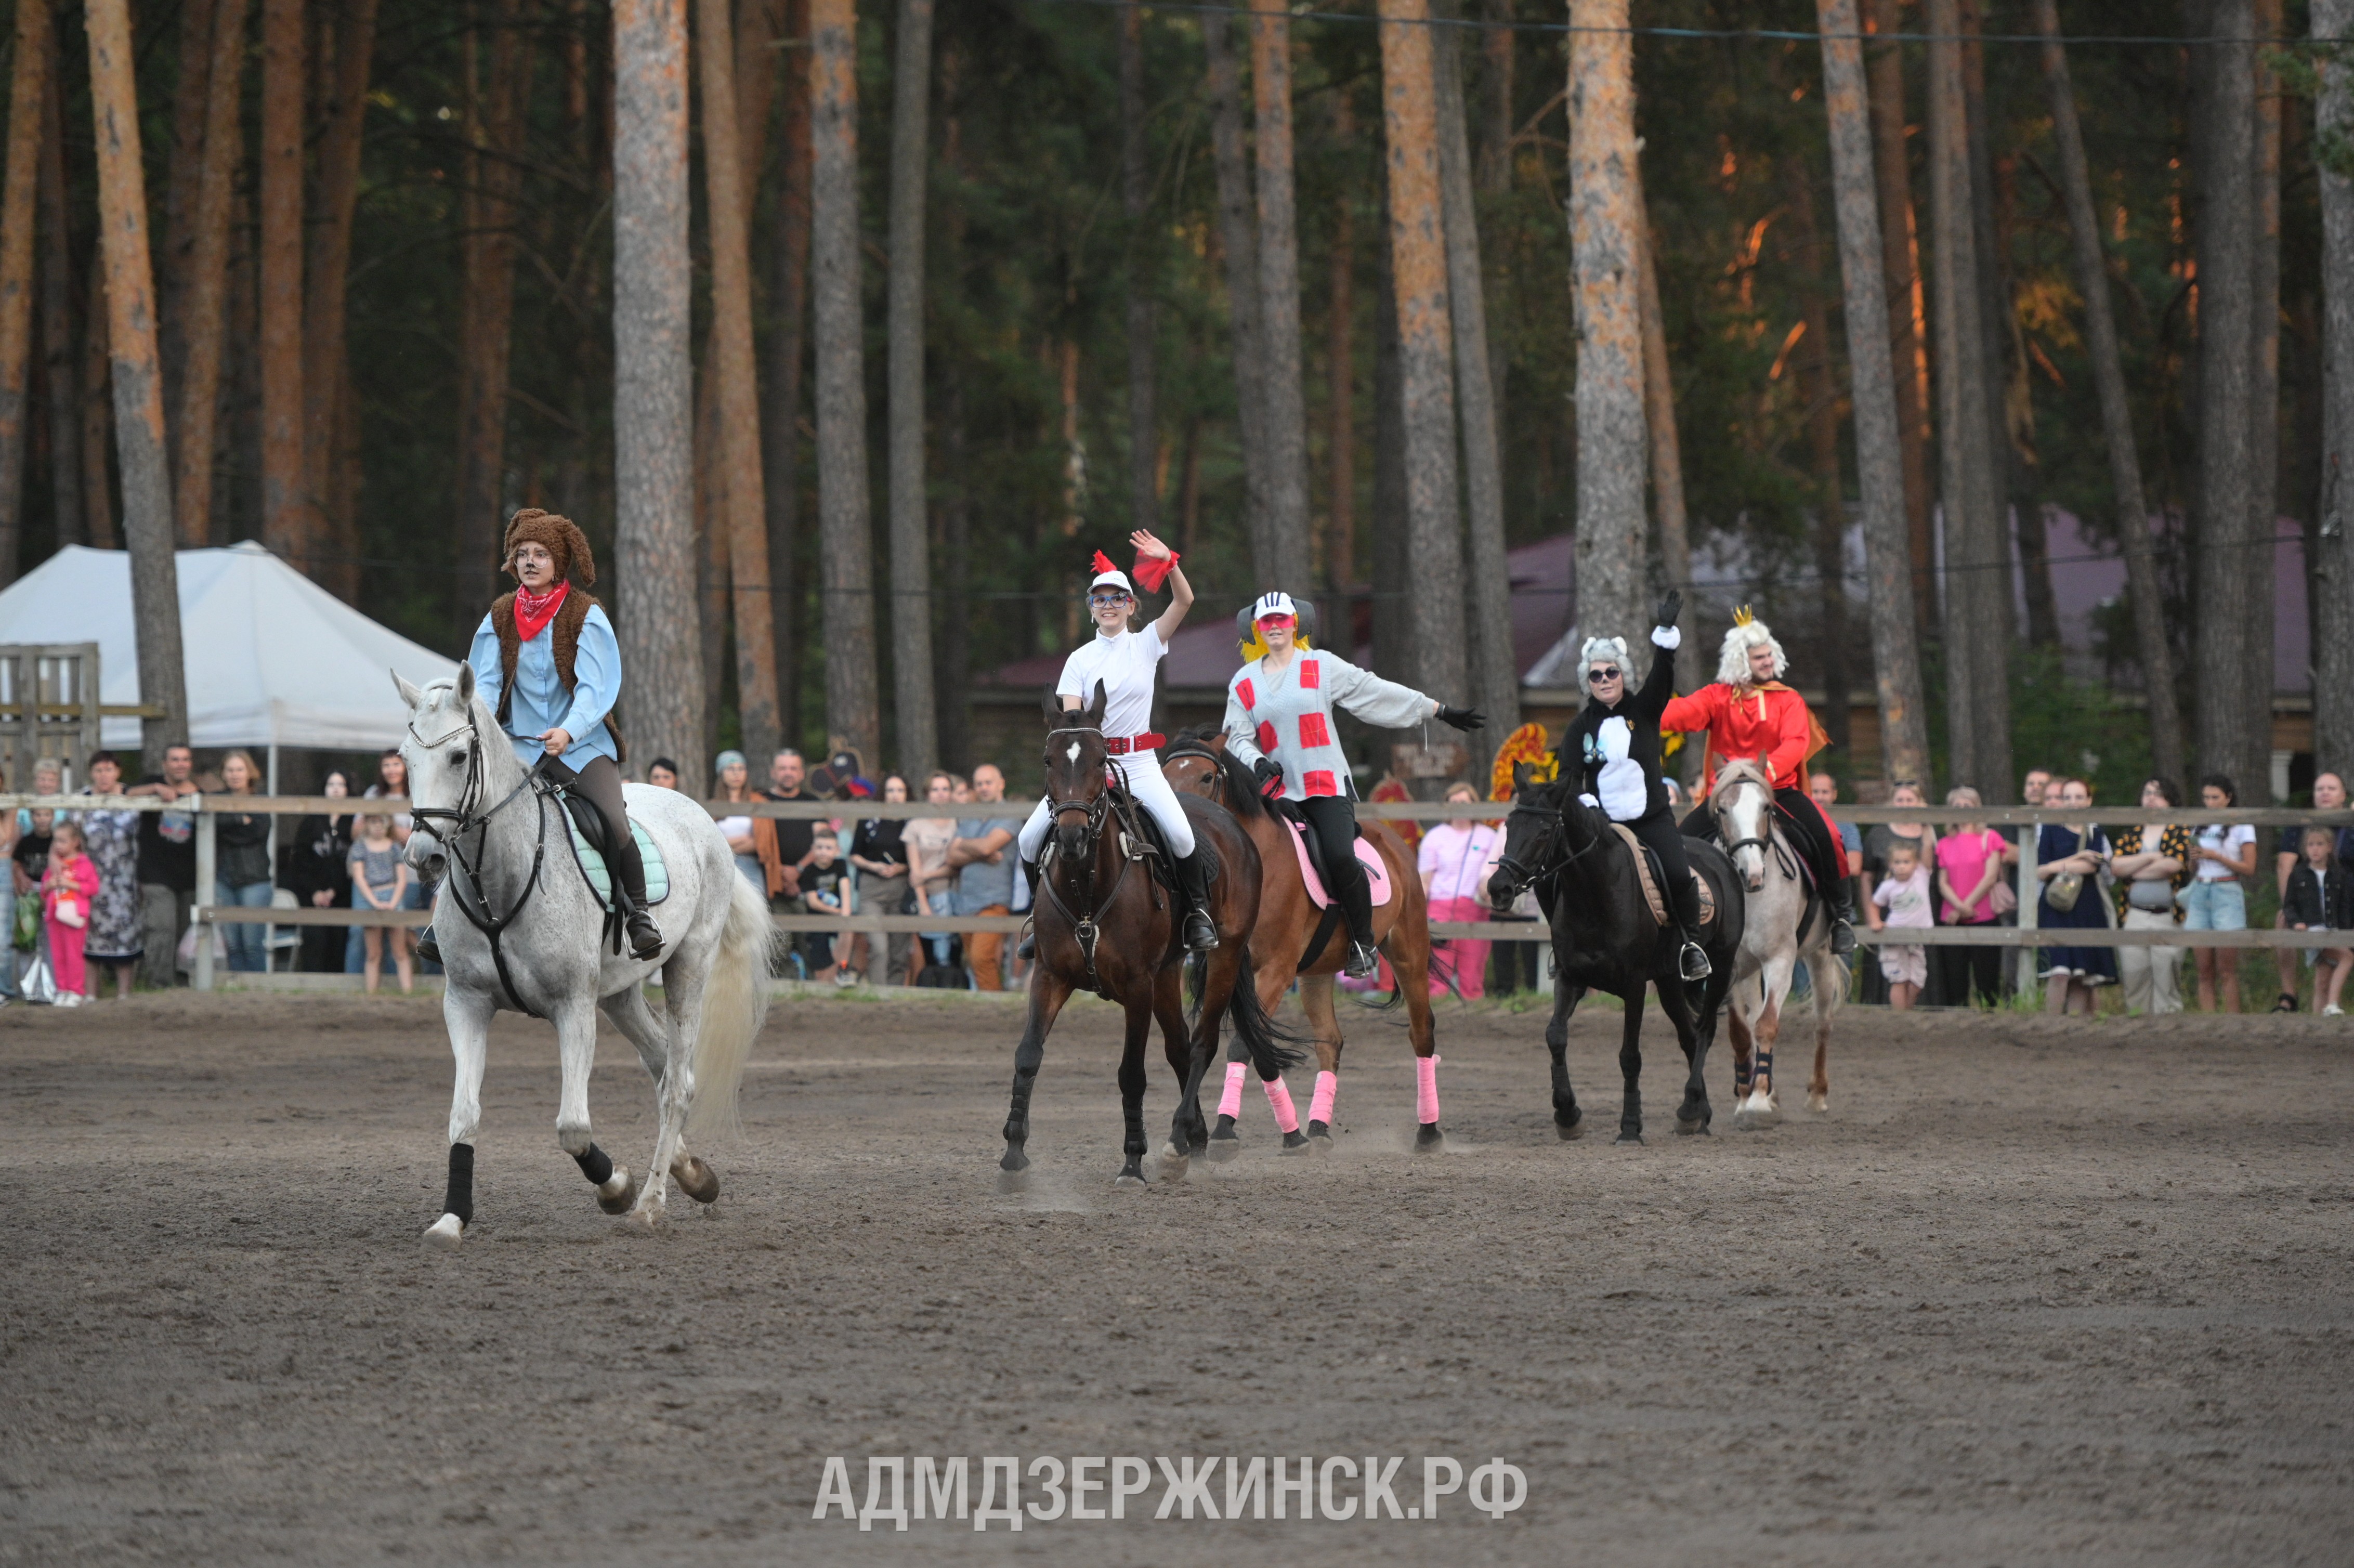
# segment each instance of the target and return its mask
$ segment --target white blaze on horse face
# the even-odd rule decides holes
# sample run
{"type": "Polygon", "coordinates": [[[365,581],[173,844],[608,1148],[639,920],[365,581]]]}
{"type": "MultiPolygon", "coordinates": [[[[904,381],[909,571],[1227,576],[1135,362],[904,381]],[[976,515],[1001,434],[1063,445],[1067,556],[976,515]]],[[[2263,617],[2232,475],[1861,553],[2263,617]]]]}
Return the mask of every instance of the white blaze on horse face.
{"type": "Polygon", "coordinates": [[[1076,764],[1079,758],[1083,749],[1080,742],[1073,741],[1067,748],[1066,756],[1069,762],[1076,764]]]}

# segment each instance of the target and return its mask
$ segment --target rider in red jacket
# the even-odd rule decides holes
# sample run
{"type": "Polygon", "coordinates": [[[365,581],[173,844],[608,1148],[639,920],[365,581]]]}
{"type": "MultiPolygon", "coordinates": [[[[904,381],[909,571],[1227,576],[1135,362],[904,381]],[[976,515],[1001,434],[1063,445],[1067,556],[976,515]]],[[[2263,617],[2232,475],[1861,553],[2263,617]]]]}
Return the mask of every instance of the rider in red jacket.
{"type": "MultiPolygon", "coordinates": [[[[1663,729],[1707,735],[1701,793],[1703,800],[1713,779],[1716,758],[1755,758],[1767,769],[1784,819],[1802,844],[1831,910],[1833,951],[1843,957],[1854,949],[1850,871],[1840,835],[1806,790],[1806,762],[1827,740],[1800,694],[1781,682],[1787,658],[1768,627],[1743,611],[1724,637],[1716,683],[1669,702],[1660,720],[1663,729]]],[[[1686,832],[1712,837],[1714,825],[1703,803],[1684,823],[1686,832]]]]}

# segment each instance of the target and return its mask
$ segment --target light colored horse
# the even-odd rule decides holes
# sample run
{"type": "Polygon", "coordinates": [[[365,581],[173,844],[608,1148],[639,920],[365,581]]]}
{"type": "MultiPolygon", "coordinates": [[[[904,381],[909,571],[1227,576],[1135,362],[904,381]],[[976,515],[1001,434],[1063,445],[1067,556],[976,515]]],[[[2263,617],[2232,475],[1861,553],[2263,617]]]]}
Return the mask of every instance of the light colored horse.
{"type": "Polygon", "coordinates": [[[443,1214],[424,1234],[429,1245],[456,1245],[472,1216],[472,1172],[489,1023],[500,1008],[549,1018],[557,1031],[562,1081],[557,1139],[595,1185],[600,1208],[651,1227],[663,1213],[669,1176],[704,1204],[717,1197],[717,1177],[684,1146],[690,1125],[698,1137],[732,1128],[739,1077],[768,1007],[768,956],[775,937],[765,903],[737,871],[718,827],[690,796],[639,784],[626,788],[627,809],[662,850],[670,886],[658,913],[666,941],[655,959],[637,961],[605,939],[607,915],[575,861],[563,807],[523,765],[463,663],[455,678],[417,686],[395,675],[411,717],[402,747],[418,826],[405,852],[412,867],[447,870],[433,913],[446,978],[444,1014],[455,1062],[449,1189],[443,1214]],[[655,1084],[659,1129],[642,1185],[592,1142],[587,1099],[599,1010],[632,1042],[655,1084]],[[657,1018],[640,988],[660,972],[666,1018],[657,1018]]]}
{"type": "Polygon", "coordinates": [[[1735,1074],[1734,1125],[1740,1129],[1770,1127],[1780,1118],[1772,1076],[1773,1055],[1796,969],[1802,962],[1809,971],[1817,1046],[1808,1106],[1818,1113],[1828,1108],[1827,1054],[1832,1018],[1845,999],[1849,977],[1846,964],[1830,952],[1831,913],[1821,898],[1809,894],[1795,850],[1774,824],[1774,792],[1768,776],[1754,762],[1736,759],[1720,768],[1709,800],[1721,843],[1745,885],[1746,922],[1735,961],[1729,1032],[1735,1074]],[[1802,942],[1799,929],[1812,905],[1812,917],[1802,942]]]}

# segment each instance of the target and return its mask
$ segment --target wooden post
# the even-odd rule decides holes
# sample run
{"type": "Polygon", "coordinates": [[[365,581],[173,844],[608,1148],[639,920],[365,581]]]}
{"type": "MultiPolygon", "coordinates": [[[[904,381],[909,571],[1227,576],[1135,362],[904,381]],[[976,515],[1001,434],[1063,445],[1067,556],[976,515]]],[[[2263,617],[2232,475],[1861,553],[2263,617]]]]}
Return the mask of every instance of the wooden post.
{"type": "Polygon", "coordinates": [[[186,736],[186,703],[161,380],[158,364],[143,175],[127,0],[91,0],[87,8],[111,382],[124,506],[124,534],[130,555],[141,698],[158,715],[143,720],[143,747],[150,769],[160,773],[164,747],[186,736]]]}
{"type": "Polygon", "coordinates": [[[217,928],[203,919],[207,908],[213,904],[217,879],[217,815],[200,808],[207,803],[201,800],[195,819],[196,846],[196,886],[191,913],[191,924],[196,934],[191,982],[193,990],[208,992],[214,989],[214,942],[217,928]]]}

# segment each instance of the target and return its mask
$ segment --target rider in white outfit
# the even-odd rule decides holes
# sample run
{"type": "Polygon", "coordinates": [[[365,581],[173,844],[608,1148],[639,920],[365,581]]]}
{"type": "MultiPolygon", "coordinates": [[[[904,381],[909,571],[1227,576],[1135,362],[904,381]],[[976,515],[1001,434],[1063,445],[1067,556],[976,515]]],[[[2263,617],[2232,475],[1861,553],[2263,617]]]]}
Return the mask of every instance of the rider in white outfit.
{"type": "MultiPolygon", "coordinates": [[[[1100,682],[1108,696],[1102,731],[1127,788],[1158,825],[1177,862],[1174,868],[1187,905],[1182,931],[1187,949],[1200,952],[1218,946],[1193,831],[1175,793],[1161,773],[1160,752],[1164,737],[1149,729],[1158,667],[1194,598],[1173,552],[1145,530],[1132,534],[1140,576],[1165,570],[1171,592],[1170,606],[1157,620],[1134,631],[1128,625],[1136,602],[1130,579],[1098,554],[1087,600],[1097,635],[1069,656],[1055,689],[1065,711],[1085,708],[1100,682]]],[[[1018,834],[1021,862],[1034,882],[1039,856],[1052,822],[1048,804],[1042,800],[1018,834]]]]}

